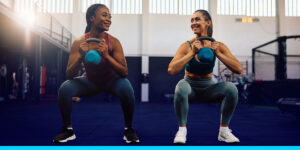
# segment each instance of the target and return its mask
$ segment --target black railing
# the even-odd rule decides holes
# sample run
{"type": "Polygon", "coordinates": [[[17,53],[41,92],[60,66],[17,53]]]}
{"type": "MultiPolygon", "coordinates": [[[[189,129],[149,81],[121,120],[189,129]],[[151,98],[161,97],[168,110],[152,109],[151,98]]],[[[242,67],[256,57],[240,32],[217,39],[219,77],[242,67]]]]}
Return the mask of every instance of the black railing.
{"type": "Polygon", "coordinates": [[[258,46],[252,49],[252,72],[254,75],[255,77],[255,64],[256,60],[255,59],[255,55],[256,53],[260,53],[268,55],[273,56],[275,60],[275,80],[286,80],[287,78],[287,66],[286,57],[300,57],[300,55],[287,55],[286,48],[286,40],[289,39],[293,39],[300,38],[300,35],[296,35],[292,36],[281,36],[276,39],[266,43],[258,46]],[[278,49],[277,54],[274,54],[260,50],[260,48],[264,47],[273,43],[278,43],[278,49]]]}
{"type": "Polygon", "coordinates": [[[70,49],[72,41],[73,41],[74,37],[71,31],[70,31],[65,27],[49,13],[45,10],[39,2],[36,2],[35,5],[35,11],[36,15],[37,13],[39,14],[37,19],[35,20],[40,20],[40,22],[36,22],[36,25],[40,27],[43,31],[45,33],[51,38],[53,39],[64,46],[66,49],[70,49]]]}

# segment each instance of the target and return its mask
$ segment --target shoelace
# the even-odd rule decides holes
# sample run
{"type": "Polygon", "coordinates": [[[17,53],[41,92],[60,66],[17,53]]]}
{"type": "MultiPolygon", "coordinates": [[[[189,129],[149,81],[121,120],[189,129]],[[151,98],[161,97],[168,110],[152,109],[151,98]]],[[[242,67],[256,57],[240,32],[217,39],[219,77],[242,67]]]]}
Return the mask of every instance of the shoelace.
{"type": "Polygon", "coordinates": [[[176,136],[185,136],[184,131],[180,130],[176,133],[176,136]]]}
{"type": "Polygon", "coordinates": [[[231,136],[235,137],[234,136],[232,133],[232,131],[233,130],[229,129],[224,132],[226,134],[224,134],[226,137],[231,136]]]}

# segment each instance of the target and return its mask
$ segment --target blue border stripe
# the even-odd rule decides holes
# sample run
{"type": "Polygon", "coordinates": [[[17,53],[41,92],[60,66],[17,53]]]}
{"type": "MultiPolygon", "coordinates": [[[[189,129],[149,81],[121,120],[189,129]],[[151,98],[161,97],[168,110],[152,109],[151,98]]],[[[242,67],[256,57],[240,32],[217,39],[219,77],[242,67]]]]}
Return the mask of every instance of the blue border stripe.
{"type": "Polygon", "coordinates": [[[118,149],[127,150],[125,149],[132,150],[141,150],[139,149],[148,150],[153,150],[155,147],[155,150],[183,150],[181,149],[188,150],[197,150],[201,149],[202,150],[206,149],[213,150],[241,150],[239,149],[247,150],[251,150],[255,149],[256,150],[286,150],[299,150],[300,146],[0,146],[0,150],[42,150],[40,149],[47,150],[53,149],[58,150],[69,150],[67,149],[74,150],[102,150],[107,150],[105,149],[113,150],[118,149]]]}

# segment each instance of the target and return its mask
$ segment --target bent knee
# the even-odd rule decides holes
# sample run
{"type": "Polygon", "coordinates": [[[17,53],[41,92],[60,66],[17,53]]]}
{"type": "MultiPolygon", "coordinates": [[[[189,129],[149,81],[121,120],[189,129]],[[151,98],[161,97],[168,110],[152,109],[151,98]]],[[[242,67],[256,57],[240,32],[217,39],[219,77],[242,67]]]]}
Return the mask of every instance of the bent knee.
{"type": "Polygon", "coordinates": [[[72,89],[73,89],[72,86],[71,80],[66,80],[68,81],[63,82],[60,87],[58,91],[58,96],[61,97],[72,97],[72,92],[73,94],[72,89]]]}
{"type": "Polygon", "coordinates": [[[189,84],[190,83],[188,83],[185,81],[181,80],[181,82],[180,80],[176,86],[175,91],[175,97],[178,97],[180,99],[185,98],[189,97],[188,96],[191,92],[191,88],[189,84]]]}
{"type": "Polygon", "coordinates": [[[124,78],[120,79],[117,82],[116,89],[115,89],[118,96],[133,97],[134,97],[134,91],[132,86],[128,79],[124,78]]]}
{"type": "Polygon", "coordinates": [[[223,90],[225,95],[228,96],[237,97],[238,93],[238,89],[237,89],[236,85],[230,82],[224,82],[223,85],[223,90]]]}

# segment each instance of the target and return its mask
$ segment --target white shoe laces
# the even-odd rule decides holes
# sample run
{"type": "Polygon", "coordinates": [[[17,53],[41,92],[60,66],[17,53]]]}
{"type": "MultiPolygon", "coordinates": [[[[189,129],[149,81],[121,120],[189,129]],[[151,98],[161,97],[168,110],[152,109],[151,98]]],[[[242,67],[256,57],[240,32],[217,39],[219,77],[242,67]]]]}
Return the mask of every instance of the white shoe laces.
{"type": "Polygon", "coordinates": [[[176,136],[182,137],[186,136],[184,130],[178,130],[178,133],[177,131],[176,136]]]}
{"type": "Polygon", "coordinates": [[[176,137],[174,138],[186,138],[187,131],[186,128],[181,128],[180,130],[180,127],[176,134],[176,137]]]}
{"type": "Polygon", "coordinates": [[[224,137],[225,138],[232,141],[239,141],[239,139],[232,134],[232,130],[228,128],[228,129],[222,131],[224,132],[221,133],[224,137]]]}
{"type": "Polygon", "coordinates": [[[232,130],[231,129],[227,129],[229,130],[225,130],[223,133],[225,134],[223,135],[227,137],[231,136],[236,137],[232,134],[232,130]]]}

